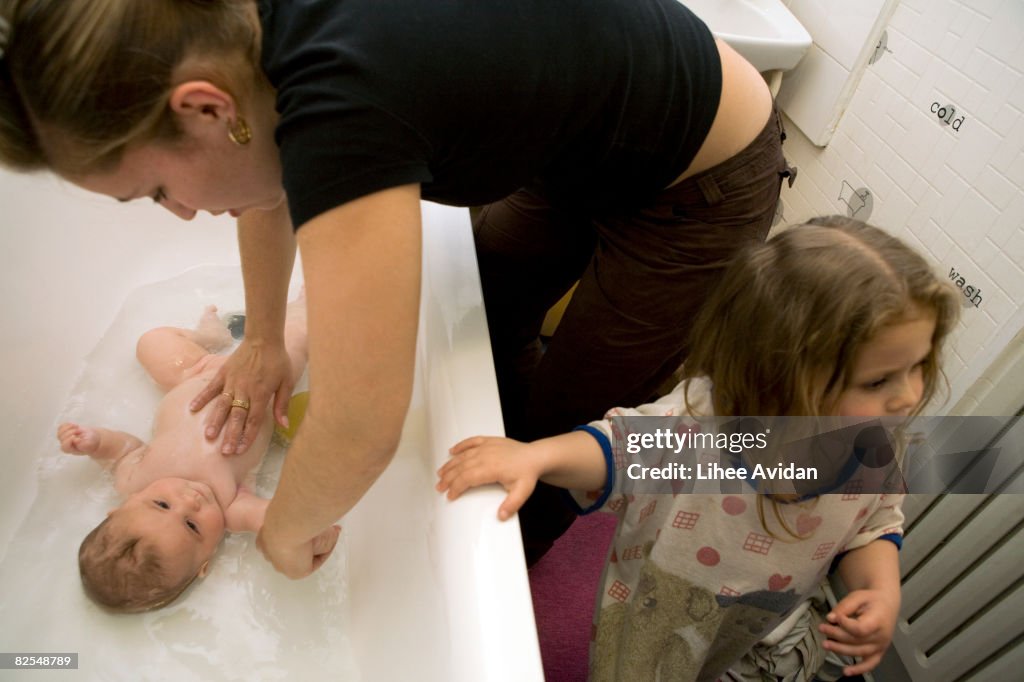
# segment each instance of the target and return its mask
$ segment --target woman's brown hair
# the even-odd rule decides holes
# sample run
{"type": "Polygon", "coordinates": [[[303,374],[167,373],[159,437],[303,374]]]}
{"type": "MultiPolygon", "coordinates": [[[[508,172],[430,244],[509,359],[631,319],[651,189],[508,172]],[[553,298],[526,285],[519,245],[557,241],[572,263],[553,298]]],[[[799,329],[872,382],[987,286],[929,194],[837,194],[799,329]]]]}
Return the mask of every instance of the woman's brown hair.
{"type": "Polygon", "coordinates": [[[173,87],[184,72],[189,79],[207,79],[238,98],[262,78],[258,67],[259,27],[254,0],[0,0],[0,54],[0,163],[21,171],[49,168],[65,175],[81,175],[114,168],[128,144],[152,140],[173,141],[180,133],[168,104],[173,87]]]}

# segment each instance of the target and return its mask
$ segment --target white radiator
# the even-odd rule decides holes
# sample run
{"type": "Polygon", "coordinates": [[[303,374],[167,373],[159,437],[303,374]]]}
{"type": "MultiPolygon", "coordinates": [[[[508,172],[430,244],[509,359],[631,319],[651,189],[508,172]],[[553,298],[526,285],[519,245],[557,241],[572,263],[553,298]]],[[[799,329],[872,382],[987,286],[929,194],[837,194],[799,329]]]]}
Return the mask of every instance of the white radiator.
{"type": "Polygon", "coordinates": [[[999,470],[994,494],[910,495],[905,502],[905,543],[900,555],[903,587],[901,617],[892,643],[913,682],[1000,682],[1024,679],[1024,494],[1020,494],[1024,480],[1019,463],[1024,445],[1024,420],[1018,420],[1013,428],[995,436],[992,444],[1014,455],[1000,460],[1010,465],[999,470]]]}

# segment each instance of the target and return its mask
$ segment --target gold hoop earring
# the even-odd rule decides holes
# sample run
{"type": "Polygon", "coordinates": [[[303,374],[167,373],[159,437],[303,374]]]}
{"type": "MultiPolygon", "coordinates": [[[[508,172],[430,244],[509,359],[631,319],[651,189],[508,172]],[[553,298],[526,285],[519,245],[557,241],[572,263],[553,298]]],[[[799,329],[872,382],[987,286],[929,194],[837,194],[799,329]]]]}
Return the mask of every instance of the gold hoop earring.
{"type": "Polygon", "coordinates": [[[236,122],[228,126],[228,137],[233,143],[239,146],[245,146],[252,140],[252,130],[243,118],[239,117],[236,122]]]}

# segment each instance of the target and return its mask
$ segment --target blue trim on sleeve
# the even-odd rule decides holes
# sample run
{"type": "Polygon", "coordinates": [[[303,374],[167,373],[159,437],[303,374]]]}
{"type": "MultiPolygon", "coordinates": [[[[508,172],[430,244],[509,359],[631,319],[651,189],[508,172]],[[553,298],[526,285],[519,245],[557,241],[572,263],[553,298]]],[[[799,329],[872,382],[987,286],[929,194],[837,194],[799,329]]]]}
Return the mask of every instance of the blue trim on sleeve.
{"type": "Polygon", "coordinates": [[[604,456],[606,468],[606,482],[603,492],[594,504],[585,509],[579,506],[576,500],[567,490],[563,491],[571,506],[578,515],[585,515],[598,510],[606,503],[611,494],[614,483],[614,459],[610,442],[606,435],[598,429],[588,425],[582,425],[573,429],[573,431],[585,431],[596,439],[601,447],[604,456]]]}
{"type": "Polygon", "coordinates": [[[882,540],[886,540],[891,542],[896,545],[898,550],[902,549],[903,540],[903,536],[898,533],[890,533],[880,536],[876,539],[882,540]]]}
{"type": "MultiPolygon", "coordinates": [[[[894,543],[899,551],[902,549],[903,539],[902,535],[898,533],[889,533],[878,537],[876,540],[885,540],[894,543]]],[[[835,556],[829,568],[828,574],[830,575],[835,572],[841,559],[850,551],[847,550],[835,556]]]]}

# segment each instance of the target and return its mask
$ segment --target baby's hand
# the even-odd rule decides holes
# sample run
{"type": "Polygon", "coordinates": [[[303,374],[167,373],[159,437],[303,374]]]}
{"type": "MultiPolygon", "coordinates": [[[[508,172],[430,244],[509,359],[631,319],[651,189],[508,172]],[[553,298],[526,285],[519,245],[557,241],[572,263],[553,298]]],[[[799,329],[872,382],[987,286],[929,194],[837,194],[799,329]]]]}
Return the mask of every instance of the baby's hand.
{"type": "Polygon", "coordinates": [[[63,452],[78,455],[90,455],[96,452],[100,443],[99,432],[95,429],[84,427],[68,422],[59,425],[57,435],[63,452]]]}
{"type": "Polygon", "coordinates": [[[438,470],[439,481],[435,487],[440,492],[447,492],[448,499],[454,500],[469,488],[495,483],[501,484],[509,494],[498,509],[499,519],[506,520],[519,510],[533,491],[542,470],[530,444],[504,438],[476,436],[462,441],[451,448],[452,458],[438,470]]]}
{"type": "Polygon", "coordinates": [[[868,672],[877,666],[891,641],[898,615],[898,608],[885,593],[875,590],[856,590],[845,596],[827,616],[828,623],[821,624],[818,629],[828,637],[823,647],[840,655],[860,657],[860,661],[856,665],[844,667],[843,674],[850,677],[868,672]]]}

